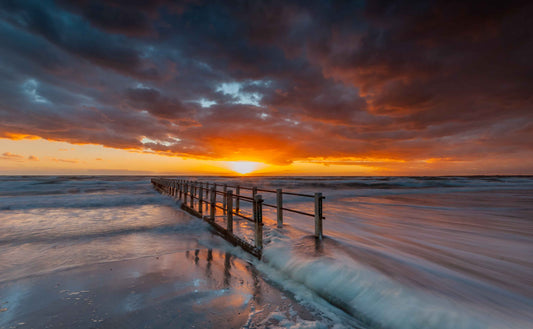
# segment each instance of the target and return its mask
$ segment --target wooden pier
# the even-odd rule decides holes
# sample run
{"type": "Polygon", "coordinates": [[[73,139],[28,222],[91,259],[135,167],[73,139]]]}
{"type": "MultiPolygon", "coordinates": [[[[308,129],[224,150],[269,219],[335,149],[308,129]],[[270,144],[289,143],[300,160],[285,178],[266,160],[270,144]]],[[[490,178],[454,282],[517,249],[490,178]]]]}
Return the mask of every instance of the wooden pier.
{"type": "Polygon", "coordinates": [[[276,220],[278,229],[283,227],[283,212],[290,212],[315,218],[315,238],[321,241],[323,237],[323,220],[324,220],[322,203],[324,198],[321,193],[307,194],[286,192],[281,189],[271,190],[256,187],[230,186],[226,184],[219,185],[215,183],[195,181],[180,179],[158,178],[152,178],[151,182],[160,193],[168,195],[180,201],[182,209],[197,217],[204,219],[213,227],[218,234],[233,244],[241,246],[244,250],[261,259],[263,244],[263,207],[276,208],[276,220]],[[233,221],[234,215],[254,223],[254,244],[249,243],[235,234],[233,228],[233,221]],[[283,195],[290,195],[311,198],[314,203],[314,213],[309,213],[283,206],[283,195]],[[265,203],[263,197],[259,192],[276,194],[276,205],[265,203]],[[241,211],[241,202],[247,202],[251,204],[252,212],[251,217],[241,211]],[[226,228],[216,222],[217,209],[222,210],[226,228]],[[240,193],[247,190],[248,196],[240,193]],[[204,211],[209,214],[204,215],[204,211]]]}

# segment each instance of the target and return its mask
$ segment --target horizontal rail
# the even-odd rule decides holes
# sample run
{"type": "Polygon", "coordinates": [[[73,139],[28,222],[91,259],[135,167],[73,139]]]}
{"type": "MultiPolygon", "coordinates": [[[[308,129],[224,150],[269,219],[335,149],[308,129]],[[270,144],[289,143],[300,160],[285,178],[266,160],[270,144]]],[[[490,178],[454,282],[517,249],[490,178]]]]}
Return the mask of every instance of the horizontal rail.
{"type": "Polygon", "coordinates": [[[272,193],[277,193],[277,192],[273,190],[269,190],[257,188],[257,191],[272,193]]]}
{"type": "Polygon", "coordinates": [[[233,214],[249,221],[254,222],[253,218],[246,216],[243,215],[234,211],[231,213],[233,214]]]}
{"type": "MultiPolygon", "coordinates": [[[[240,195],[233,194],[233,198],[234,198],[247,201],[249,202],[253,202],[253,198],[248,197],[240,195]]],[[[216,194],[219,195],[225,196],[227,193],[228,192],[218,191],[217,189],[216,194]]]]}
{"type": "MultiPolygon", "coordinates": [[[[282,191],[282,194],[297,196],[305,197],[314,198],[314,195],[301,193],[293,192],[282,191]]],[[[238,186],[240,189],[253,191],[254,189],[252,188],[241,186],[226,185],[227,188],[235,188],[235,190],[238,186]]],[[[274,190],[272,190],[257,188],[256,191],[271,193],[278,193],[274,190]]],[[[202,186],[198,186],[195,188],[202,190],[202,191],[206,190],[209,191],[209,188],[207,188],[202,186]]],[[[223,192],[218,190],[216,190],[217,194],[223,193],[223,192]]],[[[225,186],[222,184],[217,184],[217,187],[221,186],[225,186]]],[[[321,198],[325,199],[325,195],[321,198]]]]}
{"type": "Polygon", "coordinates": [[[249,202],[253,202],[253,198],[248,197],[239,195],[234,195],[234,197],[240,199],[240,200],[244,200],[249,202]]]}
{"type": "Polygon", "coordinates": [[[303,193],[283,191],[281,188],[275,190],[256,187],[251,187],[229,184],[205,182],[180,179],[153,178],[151,181],[158,190],[178,198],[184,201],[182,205],[194,211],[197,199],[198,214],[201,216],[202,209],[204,202],[206,208],[210,207],[210,218],[214,218],[215,209],[219,209],[223,211],[227,218],[228,232],[231,233],[233,222],[232,216],[234,215],[247,220],[256,222],[256,242],[259,241],[257,246],[262,246],[262,231],[257,228],[257,223],[262,223],[262,210],[257,213],[255,211],[263,206],[277,209],[277,228],[283,227],[283,212],[288,212],[315,218],[315,237],[322,240],[322,220],[327,219],[323,214],[323,209],[322,202],[325,198],[321,193],[307,194],[303,193]],[[314,214],[300,210],[283,207],[283,195],[287,195],[296,196],[314,199],[314,214]],[[258,208],[256,208],[255,198],[258,192],[262,192],[275,194],[275,205],[266,203],[262,197],[259,198],[258,208]],[[240,200],[248,202],[253,204],[253,218],[247,216],[240,212],[240,200]],[[252,197],[241,195],[241,190],[252,191],[252,197]],[[217,196],[223,196],[222,202],[217,202],[217,196]],[[233,210],[233,203],[236,199],[235,210],[233,210]],[[187,206],[190,199],[190,208],[187,206]]]}
{"type": "MultiPolygon", "coordinates": [[[[308,216],[312,217],[316,216],[314,214],[308,213],[301,211],[288,208],[282,207],[281,209],[285,211],[287,211],[297,213],[299,214],[308,216]]],[[[277,208],[277,206],[276,205],[266,204],[268,203],[263,203],[263,205],[269,207],[273,208],[277,208]]],[[[325,216],[322,216],[322,219],[326,219],[325,216]]]]}
{"type": "MultiPolygon", "coordinates": [[[[314,195],[299,193],[294,192],[290,192],[282,191],[282,195],[283,194],[298,196],[314,198],[314,195]]],[[[258,191],[272,193],[278,193],[274,190],[262,189],[258,188],[256,190],[258,191]]],[[[253,190],[253,188],[246,187],[242,186],[239,186],[240,189],[249,190],[253,190]]],[[[232,188],[237,188],[237,186],[231,186],[227,185],[227,187],[232,188]]],[[[224,186],[222,185],[217,185],[217,187],[220,186],[224,186]]]]}
{"type": "MultiPolygon", "coordinates": [[[[284,211],[292,212],[311,217],[312,217],[316,216],[314,214],[308,213],[301,211],[293,209],[282,207],[281,209],[284,211]]],[[[233,195],[234,198],[237,198],[242,199],[246,201],[253,202],[253,199],[251,198],[241,196],[233,195]]],[[[273,208],[277,208],[277,206],[266,203],[263,203],[263,205],[269,207],[273,208]]],[[[225,195],[228,194],[221,191],[220,191],[215,192],[219,195],[225,195]]],[[[215,206],[220,209],[224,210],[223,206],[218,206],[218,204],[215,206]]],[[[193,199],[198,199],[199,201],[199,197],[192,195],[193,199]]],[[[204,200],[204,203],[208,204],[212,204],[208,201],[204,200]]],[[[326,219],[326,217],[322,215],[322,219],[326,219]]],[[[187,193],[186,195],[187,195],[191,196],[191,194],[187,193]]],[[[241,216],[240,215],[234,212],[234,214],[241,216]]]]}
{"type": "MultiPolygon", "coordinates": [[[[309,213],[293,209],[282,207],[281,210],[299,214],[311,217],[313,217],[316,215],[309,213]]],[[[253,198],[248,197],[234,194],[233,197],[242,200],[253,203],[253,198]]],[[[314,195],[303,194],[299,193],[287,192],[281,192],[284,194],[309,197],[314,197],[314,195]]],[[[200,198],[194,194],[188,192],[184,193],[184,194],[197,200],[200,200],[200,198]]],[[[218,195],[226,196],[227,192],[215,190],[215,193],[218,195]]],[[[268,192],[276,193],[276,191],[267,190],[258,188],[257,191],[268,192]]],[[[277,206],[266,203],[262,205],[273,208],[277,208],[277,206]]],[[[197,186],[196,188],[209,191],[209,189],[203,187],[197,186]]],[[[253,190],[252,188],[240,187],[240,189],[253,190]]],[[[208,201],[203,198],[203,202],[207,204],[212,204],[208,201]]],[[[253,220],[248,217],[244,217],[234,212],[237,215],[246,219],[253,220]]],[[[216,207],[223,210],[225,209],[217,204],[216,207]]],[[[227,186],[225,187],[236,188],[236,186],[227,186]]],[[[322,215],[322,219],[326,219],[326,217],[322,215]]],[[[325,199],[324,195],[321,199],[325,199]]],[[[222,184],[217,186],[223,186],[222,184]]]]}

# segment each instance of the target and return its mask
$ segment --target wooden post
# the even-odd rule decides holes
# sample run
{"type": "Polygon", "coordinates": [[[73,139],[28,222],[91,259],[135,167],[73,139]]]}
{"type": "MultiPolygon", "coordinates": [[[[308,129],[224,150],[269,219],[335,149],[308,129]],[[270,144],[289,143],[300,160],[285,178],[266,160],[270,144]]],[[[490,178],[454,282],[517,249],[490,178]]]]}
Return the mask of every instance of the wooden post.
{"type": "Polygon", "coordinates": [[[193,200],[194,188],[194,181],[190,181],[189,196],[190,197],[189,204],[191,204],[191,200],[193,200]]]}
{"type": "MultiPolygon", "coordinates": [[[[215,190],[215,196],[216,194],[217,192],[217,184],[215,183],[213,185],[215,190]]],[[[215,201],[216,200],[216,196],[215,197],[215,201]]]]}
{"type": "Polygon", "coordinates": [[[315,237],[319,239],[320,240],[322,240],[323,236],[322,213],[322,193],[315,193],[315,237]]]}
{"type": "Polygon", "coordinates": [[[211,187],[210,192],[210,220],[213,221],[215,220],[215,215],[216,207],[215,209],[216,200],[216,196],[215,187],[211,187]]]}
{"type": "Polygon", "coordinates": [[[236,205],[235,210],[236,208],[236,213],[239,213],[240,209],[240,201],[239,196],[240,198],[240,187],[238,184],[236,187],[236,202],[235,200],[236,205]]]}
{"type": "Polygon", "coordinates": [[[185,181],[184,184],[184,194],[183,203],[186,207],[187,203],[188,191],[189,186],[188,181],[185,181]]]}
{"type": "Polygon", "coordinates": [[[226,196],[226,200],[227,222],[227,230],[229,233],[233,233],[233,196],[233,192],[232,190],[228,190],[226,196]]]}
{"type": "Polygon", "coordinates": [[[258,249],[262,249],[263,247],[263,239],[262,206],[263,200],[261,195],[255,195],[254,197],[253,206],[253,210],[255,226],[255,245],[258,249]]]}
{"type": "Polygon", "coordinates": [[[195,182],[191,182],[191,186],[190,201],[190,208],[193,209],[194,209],[194,202],[195,186],[195,182]]]}
{"type": "Polygon", "coordinates": [[[205,184],[205,201],[206,199],[205,208],[206,212],[208,209],[208,204],[207,200],[208,200],[209,187],[209,183],[207,181],[205,184]]]}
{"type": "Polygon", "coordinates": [[[203,188],[203,184],[201,183],[199,183],[199,196],[198,207],[198,211],[201,215],[203,212],[203,193],[204,195],[203,188]]]}
{"type": "Polygon", "coordinates": [[[278,228],[282,228],[283,224],[283,198],[282,189],[276,189],[276,195],[277,215],[277,226],[278,228]]]}
{"type": "Polygon", "coordinates": [[[257,194],[257,187],[254,186],[252,189],[252,199],[255,199],[255,197],[257,194]]]}
{"type": "Polygon", "coordinates": [[[227,200],[226,196],[227,190],[227,184],[224,184],[223,189],[223,211],[226,212],[226,204],[227,200]]]}
{"type": "Polygon", "coordinates": [[[189,199],[187,203],[186,201],[186,205],[188,202],[190,206],[190,201],[192,198],[192,181],[188,181],[188,195],[189,199]]]}

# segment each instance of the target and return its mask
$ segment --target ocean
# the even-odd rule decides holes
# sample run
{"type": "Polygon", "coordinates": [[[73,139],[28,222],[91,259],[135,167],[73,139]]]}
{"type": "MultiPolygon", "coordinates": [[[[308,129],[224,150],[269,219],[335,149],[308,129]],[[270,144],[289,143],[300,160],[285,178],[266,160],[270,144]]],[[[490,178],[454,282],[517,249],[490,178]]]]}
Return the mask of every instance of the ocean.
{"type": "MultiPolygon", "coordinates": [[[[78,313],[66,327],[87,327],[85,320],[99,327],[151,327],[211,327],[194,308],[180,318],[174,303],[180,298],[180,307],[189,307],[183,291],[198,294],[200,287],[210,308],[227,309],[208,319],[219,321],[216,327],[282,328],[528,328],[533,326],[533,176],[423,177],[179,177],[185,179],[305,193],[321,192],[324,196],[324,240],[319,244],[314,240],[314,218],[291,213],[284,213],[284,229],[275,229],[275,211],[265,206],[265,243],[263,259],[259,261],[213,234],[208,224],[183,212],[177,201],[154,190],[147,176],[0,176],[0,328],[23,327],[42,318],[53,327],[60,327],[60,318],[49,317],[64,304],[54,304],[46,313],[38,313],[47,297],[43,287],[54,281],[57,299],[66,304],[73,297],[89,293],[74,278],[95,276],[99,282],[107,280],[101,268],[118,263],[112,278],[119,284],[132,280],[136,292],[130,293],[131,287],[123,283],[125,298],[109,303],[113,295],[92,281],[93,296],[76,300],[78,313]],[[244,314],[225,326],[219,322],[237,308],[244,314]],[[254,291],[259,280],[268,293],[259,298],[254,291]],[[140,282],[158,273],[158,279],[143,289],[140,282]],[[153,306],[165,312],[159,319],[153,318],[153,306]],[[136,313],[143,325],[126,322],[136,313]],[[61,282],[70,282],[77,287],[64,288],[61,282]],[[211,270],[218,266],[221,272],[215,276],[211,270]],[[88,306],[97,315],[87,316],[88,306]],[[164,286],[160,293],[153,295],[158,286],[164,286]],[[223,295],[226,302],[213,302],[223,295]],[[228,299],[235,303],[228,309],[228,299]]],[[[284,199],[285,206],[307,212],[313,212],[313,204],[307,198],[287,195],[284,199]]],[[[274,196],[262,193],[266,203],[274,203],[274,196]]],[[[236,227],[246,236],[246,224],[236,227]]]]}

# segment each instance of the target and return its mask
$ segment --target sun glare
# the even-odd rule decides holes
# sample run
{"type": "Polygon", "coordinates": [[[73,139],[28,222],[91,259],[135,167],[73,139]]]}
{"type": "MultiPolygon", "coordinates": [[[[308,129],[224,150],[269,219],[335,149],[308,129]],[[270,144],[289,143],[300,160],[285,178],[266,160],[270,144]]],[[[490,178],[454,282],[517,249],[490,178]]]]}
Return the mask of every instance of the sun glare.
{"type": "Polygon", "coordinates": [[[243,175],[252,172],[260,167],[260,163],[256,162],[244,161],[237,161],[233,162],[229,162],[230,169],[238,173],[243,175]]]}

